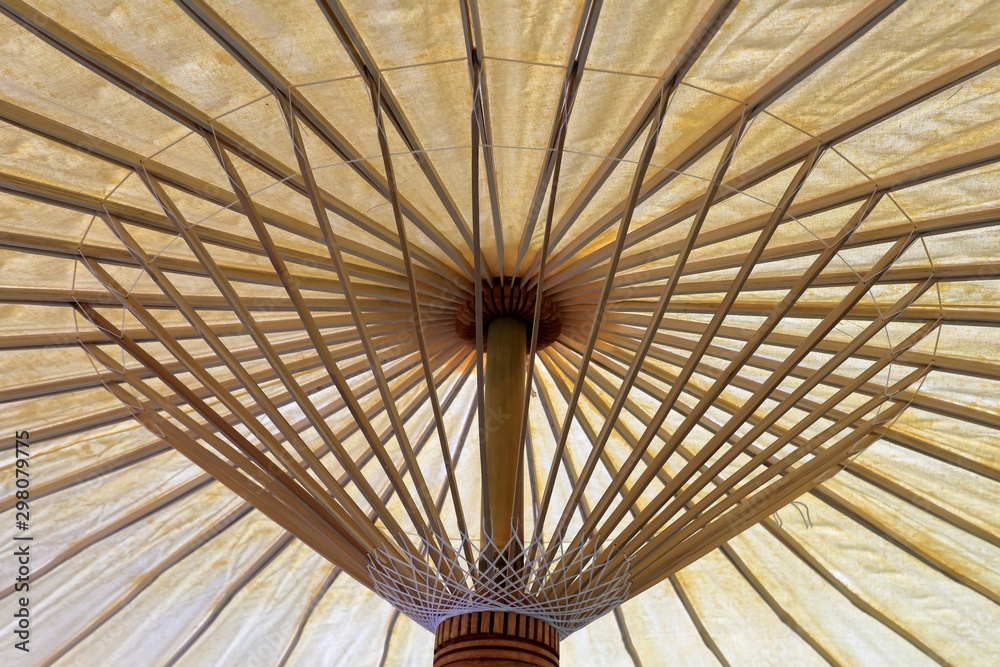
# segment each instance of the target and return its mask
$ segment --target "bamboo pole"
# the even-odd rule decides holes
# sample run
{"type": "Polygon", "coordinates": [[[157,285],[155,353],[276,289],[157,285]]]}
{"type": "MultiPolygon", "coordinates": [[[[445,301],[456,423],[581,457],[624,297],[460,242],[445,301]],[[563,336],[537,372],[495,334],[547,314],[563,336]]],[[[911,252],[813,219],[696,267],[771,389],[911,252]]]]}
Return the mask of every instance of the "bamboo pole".
{"type": "Polygon", "coordinates": [[[485,380],[486,452],[489,508],[492,519],[492,532],[489,536],[500,550],[510,541],[514,524],[521,530],[521,516],[515,516],[516,493],[521,451],[520,442],[520,423],[517,418],[524,402],[527,337],[527,325],[521,318],[501,317],[490,322],[488,329],[488,347],[485,380]]]}

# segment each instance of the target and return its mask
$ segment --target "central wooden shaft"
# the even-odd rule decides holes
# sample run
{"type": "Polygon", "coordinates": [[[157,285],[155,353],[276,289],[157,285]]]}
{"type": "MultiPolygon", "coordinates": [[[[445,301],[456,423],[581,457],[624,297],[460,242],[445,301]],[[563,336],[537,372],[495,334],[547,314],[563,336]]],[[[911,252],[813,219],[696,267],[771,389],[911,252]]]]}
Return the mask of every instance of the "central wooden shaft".
{"type": "Polygon", "coordinates": [[[488,329],[489,346],[486,356],[485,388],[485,405],[486,457],[488,504],[492,526],[492,540],[502,550],[512,536],[512,525],[522,526],[522,504],[519,492],[520,462],[523,449],[520,442],[521,412],[524,404],[527,348],[527,323],[522,319],[511,317],[501,317],[490,322],[488,329]]]}

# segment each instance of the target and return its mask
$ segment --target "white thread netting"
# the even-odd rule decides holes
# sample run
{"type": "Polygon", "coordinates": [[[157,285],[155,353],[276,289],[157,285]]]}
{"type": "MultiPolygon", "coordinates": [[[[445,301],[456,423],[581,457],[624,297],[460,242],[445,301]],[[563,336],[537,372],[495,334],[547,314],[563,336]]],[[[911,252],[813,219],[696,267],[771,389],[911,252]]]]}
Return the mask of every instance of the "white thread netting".
{"type": "Polygon", "coordinates": [[[368,568],[377,594],[419,624],[432,632],[446,618],[474,611],[512,611],[543,620],[554,627],[563,639],[622,604],[627,598],[631,584],[628,577],[629,561],[625,558],[615,568],[610,561],[615,549],[595,550],[587,540],[574,549],[546,549],[539,536],[525,543],[515,534],[502,551],[490,539],[481,548],[463,534],[458,548],[440,549],[441,539],[432,543],[422,539],[425,556],[421,558],[408,552],[403,557],[384,548],[371,557],[368,568]],[[512,560],[506,554],[518,554],[512,560]]]}

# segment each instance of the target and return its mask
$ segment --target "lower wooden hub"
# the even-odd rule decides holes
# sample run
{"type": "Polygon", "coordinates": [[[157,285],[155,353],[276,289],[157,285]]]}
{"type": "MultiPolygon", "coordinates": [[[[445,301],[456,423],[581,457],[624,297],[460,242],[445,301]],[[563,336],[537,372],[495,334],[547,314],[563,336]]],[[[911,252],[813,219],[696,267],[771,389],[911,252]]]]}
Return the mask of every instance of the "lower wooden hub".
{"type": "Polygon", "coordinates": [[[544,621],[513,612],[494,612],[487,611],[468,613],[448,618],[441,622],[437,628],[433,667],[493,667],[510,666],[559,667],[559,637],[557,631],[544,621]]]}

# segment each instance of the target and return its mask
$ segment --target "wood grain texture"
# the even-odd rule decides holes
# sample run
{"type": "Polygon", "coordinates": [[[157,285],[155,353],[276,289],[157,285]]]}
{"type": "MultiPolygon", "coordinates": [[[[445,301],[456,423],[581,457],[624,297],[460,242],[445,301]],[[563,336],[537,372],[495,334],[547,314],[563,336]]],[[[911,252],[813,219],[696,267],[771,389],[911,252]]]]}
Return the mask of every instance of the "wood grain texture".
{"type": "Polygon", "coordinates": [[[493,343],[487,355],[485,391],[487,472],[489,479],[488,491],[493,543],[501,547],[509,542],[515,520],[520,526],[520,517],[514,516],[518,469],[521,450],[520,441],[520,425],[515,416],[519,415],[524,399],[527,325],[523,320],[510,317],[503,317],[490,322],[489,331],[493,343]]]}
{"type": "Polygon", "coordinates": [[[555,629],[545,621],[513,612],[486,611],[468,613],[444,619],[438,627],[435,634],[434,667],[492,667],[529,665],[533,667],[557,667],[559,663],[559,636],[555,629]]]}

